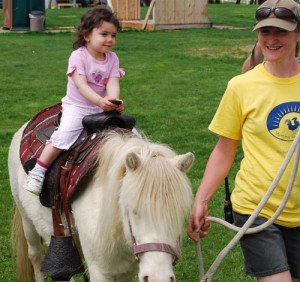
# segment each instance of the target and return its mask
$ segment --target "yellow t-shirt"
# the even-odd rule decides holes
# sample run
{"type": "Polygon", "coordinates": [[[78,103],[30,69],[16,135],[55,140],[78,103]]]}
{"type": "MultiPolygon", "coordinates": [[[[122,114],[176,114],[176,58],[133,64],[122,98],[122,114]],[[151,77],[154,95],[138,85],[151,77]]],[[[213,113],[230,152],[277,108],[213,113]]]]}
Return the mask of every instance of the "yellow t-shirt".
{"type": "MultiPolygon", "coordinates": [[[[262,63],[252,70],[244,74],[235,77],[229,81],[227,88],[217,111],[209,127],[211,131],[219,135],[236,140],[242,140],[242,145],[244,156],[235,180],[235,186],[231,198],[234,211],[243,214],[252,214],[270,186],[280,167],[300,127],[300,74],[289,78],[277,78],[266,71],[262,63]]],[[[285,208],[275,223],[283,226],[292,227],[300,226],[300,171],[296,179],[290,198],[285,208]]],[[[260,215],[268,219],[274,214],[282,200],[288,184],[293,163],[293,158],[274,192],[261,212],[260,215]]]]}

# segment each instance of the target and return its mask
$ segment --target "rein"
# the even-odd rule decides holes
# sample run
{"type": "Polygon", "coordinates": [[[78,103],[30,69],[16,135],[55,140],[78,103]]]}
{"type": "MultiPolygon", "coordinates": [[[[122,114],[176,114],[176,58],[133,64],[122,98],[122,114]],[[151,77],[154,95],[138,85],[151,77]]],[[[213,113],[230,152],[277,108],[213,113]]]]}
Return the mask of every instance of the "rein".
{"type": "Polygon", "coordinates": [[[140,262],[139,255],[143,253],[153,251],[157,251],[171,254],[173,257],[173,266],[174,266],[180,257],[180,254],[178,250],[169,244],[156,242],[146,243],[140,244],[138,245],[135,238],[133,234],[132,227],[130,221],[129,222],[129,228],[132,241],[133,245],[133,251],[137,262],[140,262]]]}
{"type": "Polygon", "coordinates": [[[259,232],[270,226],[277,218],[280,215],[286,204],[292,191],[293,186],[297,175],[300,159],[300,132],[299,130],[278,172],[263,198],[262,199],[252,214],[249,218],[241,228],[235,226],[221,219],[214,217],[209,217],[210,221],[218,223],[237,233],[225,248],[222,250],[213,263],[205,275],[204,272],[203,262],[200,245],[200,240],[198,240],[199,247],[196,244],[196,251],[198,259],[200,276],[200,282],[210,282],[217,269],[225,257],[229,252],[238,242],[244,234],[251,234],[259,232]],[[281,203],[274,214],[269,220],[262,224],[253,228],[249,228],[253,222],[265,205],[270,197],[277,186],[291,159],[295,152],[295,156],[294,163],[287,189],[281,202],[281,203]]]}

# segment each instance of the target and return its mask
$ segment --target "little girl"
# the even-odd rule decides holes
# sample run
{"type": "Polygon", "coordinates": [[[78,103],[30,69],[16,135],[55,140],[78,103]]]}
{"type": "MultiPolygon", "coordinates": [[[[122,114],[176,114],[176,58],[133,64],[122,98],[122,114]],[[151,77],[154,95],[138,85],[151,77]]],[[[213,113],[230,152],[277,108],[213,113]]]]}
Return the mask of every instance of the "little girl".
{"type": "Polygon", "coordinates": [[[119,21],[108,7],[100,5],[89,10],[81,19],[81,23],[77,29],[77,35],[73,45],[74,49],[69,59],[67,74],[68,79],[66,95],[62,100],[62,115],[60,125],[48,141],[35,166],[29,173],[24,188],[29,191],[37,195],[41,193],[46,171],[53,162],[63,150],[68,150],[80,135],[83,129],[82,120],[84,116],[101,112],[115,110],[121,113],[124,109],[123,100],[118,100],[122,103],[118,105],[112,103],[119,98],[120,90],[119,79],[125,74],[119,67],[119,61],[117,55],[111,51],[115,45],[117,32],[121,29],[119,21]]]}

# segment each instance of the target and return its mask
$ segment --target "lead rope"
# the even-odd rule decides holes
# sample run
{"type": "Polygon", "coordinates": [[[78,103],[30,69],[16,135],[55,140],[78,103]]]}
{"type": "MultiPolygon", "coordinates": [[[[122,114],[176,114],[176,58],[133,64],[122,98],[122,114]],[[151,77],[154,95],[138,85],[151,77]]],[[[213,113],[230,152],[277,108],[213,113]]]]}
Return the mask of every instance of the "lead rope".
{"type": "Polygon", "coordinates": [[[200,281],[201,281],[205,274],[203,258],[202,256],[201,245],[199,235],[199,233],[196,234],[197,242],[196,244],[195,242],[195,247],[197,259],[198,265],[199,275],[200,281]]]}
{"type": "Polygon", "coordinates": [[[299,165],[300,155],[300,130],[299,130],[286,156],[286,157],[274,179],[266,193],[256,208],[253,213],[245,223],[242,228],[237,227],[221,219],[214,217],[208,217],[210,221],[220,224],[238,233],[234,237],[229,243],[219,254],[211,266],[206,274],[204,274],[203,258],[201,253],[200,240],[196,244],[196,250],[199,269],[200,275],[200,282],[211,282],[213,276],[217,270],[221,263],[225,257],[233,247],[237,244],[241,237],[245,234],[251,234],[259,232],[263,230],[272,224],[277,218],[280,214],[284,208],[288,200],[292,190],[296,177],[299,165]],[[253,228],[249,228],[253,222],[265,205],[277,186],[292,157],[296,151],[294,163],[289,183],[287,189],[285,193],[282,201],[278,208],[274,214],[268,221],[261,225],[253,228]]]}

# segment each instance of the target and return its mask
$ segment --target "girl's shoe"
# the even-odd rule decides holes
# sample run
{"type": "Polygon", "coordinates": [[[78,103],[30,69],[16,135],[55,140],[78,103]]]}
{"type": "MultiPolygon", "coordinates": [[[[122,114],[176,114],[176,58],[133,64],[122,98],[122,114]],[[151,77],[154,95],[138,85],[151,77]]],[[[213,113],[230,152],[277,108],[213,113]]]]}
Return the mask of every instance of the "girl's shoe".
{"type": "Polygon", "coordinates": [[[30,171],[27,177],[26,181],[24,185],[24,188],[28,191],[36,195],[38,195],[41,193],[44,180],[44,176],[33,174],[30,171]]]}

